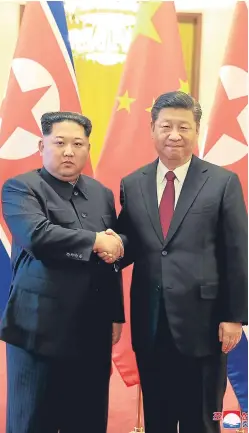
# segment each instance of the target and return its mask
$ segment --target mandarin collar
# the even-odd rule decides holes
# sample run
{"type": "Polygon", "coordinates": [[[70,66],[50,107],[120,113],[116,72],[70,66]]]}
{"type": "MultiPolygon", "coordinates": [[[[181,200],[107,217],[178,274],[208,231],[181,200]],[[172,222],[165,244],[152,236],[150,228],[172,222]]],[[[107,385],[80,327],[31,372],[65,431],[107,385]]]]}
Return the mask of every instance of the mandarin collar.
{"type": "Polygon", "coordinates": [[[66,181],[62,181],[56,178],[52,175],[43,167],[42,169],[38,170],[38,172],[43,179],[56,191],[58,195],[67,200],[70,200],[72,196],[74,189],[77,188],[83,195],[87,200],[88,198],[87,193],[86,184],[84,180],[84,176],[80,175],[75,185],[73,185],[66,181]]]}

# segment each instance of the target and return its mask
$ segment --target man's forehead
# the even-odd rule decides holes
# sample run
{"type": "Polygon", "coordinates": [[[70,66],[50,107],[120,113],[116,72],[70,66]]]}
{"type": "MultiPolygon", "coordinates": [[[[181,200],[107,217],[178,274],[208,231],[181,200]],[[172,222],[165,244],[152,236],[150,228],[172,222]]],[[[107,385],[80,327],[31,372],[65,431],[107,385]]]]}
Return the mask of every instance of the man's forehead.
{"type": "Polygon", "coordinates": [[[63,121],[61,122],[57,122],[52,125],[51,134],[54,136],[62,136],[75,135],[84,137],[85,135],[85,131],[84,127],[76,122],[72,121],[63,121]]]}
{"type": "Polygon", "coordinates": [[[193,113],[191,109],[178,108],[174,108],[168,107],[169,108],[164,108],[159,112],[158,117],[158,121],[176,120],[183,121],[187,121],[191,122],[194,121],[194,117],[193,113]]]}

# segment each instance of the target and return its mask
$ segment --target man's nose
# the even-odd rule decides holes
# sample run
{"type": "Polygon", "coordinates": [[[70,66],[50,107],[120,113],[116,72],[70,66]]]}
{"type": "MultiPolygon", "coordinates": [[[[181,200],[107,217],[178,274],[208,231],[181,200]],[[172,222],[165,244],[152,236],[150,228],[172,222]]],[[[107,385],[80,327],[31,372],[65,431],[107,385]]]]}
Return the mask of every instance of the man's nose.
{"type": "Polygon", "coordinates": [[[177,141],[181,140],[181,137],[177,129],[173,128],[175,129],[172,129],[171,133],[170,131],[169,139],[173,141],[177,141]]]}
{"type": "Polygon", "coordinates": [[[64,151],[64,155],[67,156],[73,156],[74,154],[73,148],[71,144],[69,144],[65,147],[64,151]]]}

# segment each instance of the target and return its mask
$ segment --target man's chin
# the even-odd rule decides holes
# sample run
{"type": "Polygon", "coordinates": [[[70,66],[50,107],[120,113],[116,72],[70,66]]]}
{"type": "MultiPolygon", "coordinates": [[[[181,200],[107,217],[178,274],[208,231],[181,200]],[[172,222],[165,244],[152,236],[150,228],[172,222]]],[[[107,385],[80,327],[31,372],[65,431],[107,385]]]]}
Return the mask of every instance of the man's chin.
{"type": "Polygon", "coordinates": [[[179,150],[172,150],[174,151],[165,152],[164,154],[167,159],[172,160],[176,160],[180,161],[182,158],[183,157],[182,152],[179,152],[179,150]]]}
{"type": "Polygon", "coordinates": [[[63,170],[63,171],[59,173],[61,180],[69,182],[73,181],[78,178],[79,174],[77,172],[76,174],[74,170],[63,170]]]}

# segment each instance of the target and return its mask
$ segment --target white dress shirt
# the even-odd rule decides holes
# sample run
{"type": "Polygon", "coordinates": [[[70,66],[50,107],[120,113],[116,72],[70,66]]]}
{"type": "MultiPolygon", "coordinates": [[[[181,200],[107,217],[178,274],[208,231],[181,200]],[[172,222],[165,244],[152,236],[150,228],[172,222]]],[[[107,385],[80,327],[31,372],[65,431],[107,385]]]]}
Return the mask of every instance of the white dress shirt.
{"type": "MultiPolygon", "coordinates": [[[[177,202],[179,198],[180,194],[185,178],[187,174],[191,159],[188,162],[174,170],[173,171],[175,175],[176,176],[174,181],[175,191],[175,203],[174,207],[176,207],[177,202]]],[[[159,160],[157,168],[157,188],[158,206],[159,208],[160,203],[167,181],[165,177],[165,176],[168,171],[172,171],[173,170],[170,170],[164,165],[160,159],[159,160]]]]}

